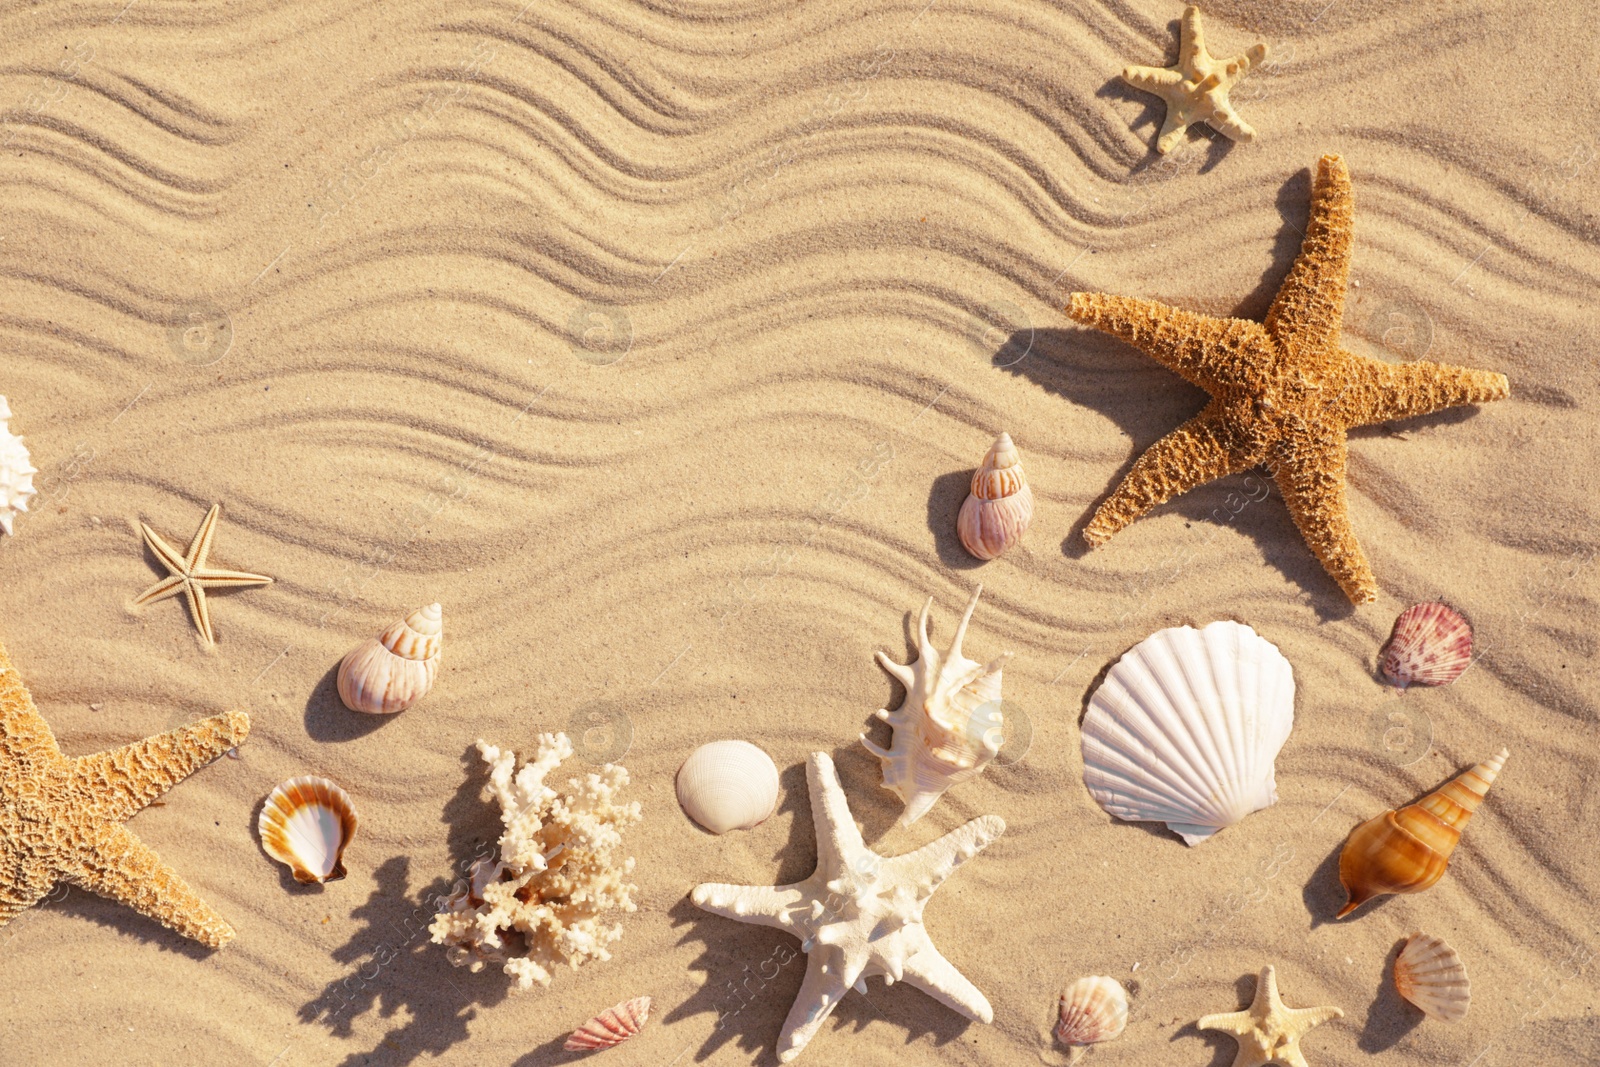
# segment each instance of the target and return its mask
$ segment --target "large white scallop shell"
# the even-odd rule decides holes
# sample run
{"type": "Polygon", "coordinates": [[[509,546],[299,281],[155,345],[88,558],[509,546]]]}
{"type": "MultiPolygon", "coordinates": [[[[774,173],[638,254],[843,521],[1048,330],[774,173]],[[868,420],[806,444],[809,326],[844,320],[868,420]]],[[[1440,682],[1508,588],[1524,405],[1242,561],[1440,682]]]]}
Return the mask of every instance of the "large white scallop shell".
{"type": "Polygon", "coordinates": [[[679,769],[676,781],[678,801],[686,813],[697,823],[713,833],[722,834],[734,829],[749,829],[764,821],[776,811],[779,792],[778,771],[772,759],[757,746],[743,740],[724,740],[706,744],[695,750],[679,769]]]}
{"type": "Polygon", "coordinates": [[[342,863],[342,854],[354,835],[358,820],[349,797],[342,788],[328,779],[306,775],[283,782],[268,797],[257,823],[263,848],[274,858],[290,867],[296,880],[302,883],[318,883],[344,878],[346,871],[342,863]]]}
{"type": "Polygon", "coordinates": [[[337,678],[338,691],[344,704],[353,711],[375,714],[393,714],[410,707],[430,691],[436,679],[442,643],[442,607],[436,603],[418,610],[373,638],[352,649],[341,662],[337,678]]]}
{"type": "Polygon", "coordinates": [[[14,516],[18,513],[27,512],[27,501],[37,493],[31,479],[38,471],[31,463],[30,455],[21,437],[11,434],[7,424],[12,415],[6,398],[0,395],[0,527],[7,535],[14,534],[14,516]]]}
{"type": "Polygon", "coordinates": [[[1126,1026],[1129,1008],[1126,993],[1121,983],[1108,976],[1089,976],[1075,980],[1060,996],[1057,1024],[1054,1031],[1058,1040],[1069,1046],[1083,1046],[1117,1038],[1126,1026]]]}
{"type": "Polygon", "coordinates": [[[1244,624],[1219,620],[1199,630],[1186,626],[1161,630],[1135,645],[1113,666],[1093,695],[1081,730],[1085,783],[1098,803],[1113,816],[1130,821],[1161,821],[1192,846],[1276,801],[1274,760],[1293,726],[1294,681],[1292,669],[1279,650],[1244,624]]]}
{"type": "Polygon", "coordinates": [[[899,822],[909,825],[925,814],[949,787],[977,776],[997,754],[1003,742],[1001,703],[1001,669],[1012,653],[1007,652],[985,665],[964,658],[960,647],[983,587],[979,584],[956,631],[949,652],[941,656],[928,639],[928,617],[933,598],[926,603],[919,618],[918,658],[909,665],[898,664],[881,651],[876,654],[880,664],[907,688],[906,698],[894,713],[881,708],[874,714],[893,728],[891,747],[886,751],[862,734],[861,743],[883,762],[883,786],[897,793],[906,805],[899,822]]]}
{"type": "Polygon", "coordinates": [[[1430,1016],[1453,1022],[1465,1018],[1470,1002],[1470,985],[1464,965],[1456,951],[1442,939],[1418,932],[1411,935],[1394,963],[1393,978],[1397,990],[1401,996],[1430,1016]]]}
{"type": "Polygon", "coordinates": [[[573,1032],[563,1046],[563,1051],[582,1051],[609,1048],[626,1041],[640,1032],[647,1021],[651,1005],[651,998],[646,996],[632,999],[614,1006],[600,1013],[573,1032]]]}
{"type": "Polygon", "coordinates": [[[1031,522],[1034,510],[1034,499],[1021,465],[1020,454],[1009,435],[1003,432],[991,447],[971,480],[970,492],[959,512],[957,523],[958,536],[969,553],[980,560],[992,560],[1020,540],[1031,522]]]}

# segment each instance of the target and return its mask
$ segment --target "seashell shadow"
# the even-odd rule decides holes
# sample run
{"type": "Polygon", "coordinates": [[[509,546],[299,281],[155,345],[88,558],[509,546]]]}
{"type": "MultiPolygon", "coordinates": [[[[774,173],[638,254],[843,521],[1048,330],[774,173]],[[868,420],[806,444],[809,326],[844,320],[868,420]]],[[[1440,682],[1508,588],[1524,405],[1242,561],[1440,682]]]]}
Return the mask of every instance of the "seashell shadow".
{"type": "MultiPolygon", "coordinates": [[[[464,879],[475,859],[494,853],[501,826],[495,813],[481,801],[482,762],[474,746],[466,746],[462,753],[463,780],[442,811],[451,868],[415,890],[409,884],[409,856],[391,856],[370,873],[375,887],[366,902],[350,910],[349,918],[361,924],[330,956],[342,969],[317,995],[298,1009],[300,1022],[324,1025],[330,1035],[353,1045],[338,1065],[348,1067],[379,1061],[401,1067],[421,1059],[436,1059],[470,1036],[468,1028],[481,1007],[490,1008],[509,998],[511,981],[494,965],[475,974],[451,965],[442,947],[432,944],[427,927],[458,879],[464,879]],[[381,1019],[404,1018],[366,1046],[369,1038],[356,1039],[354,1023],[371,1012],[361,1031],[369,1035],[381,1019]]],[[[572,1055],[557,1051],[553,1059],[519,1060],[521,1064],[567,1062],[572,1055]]]]}
{"type": "Polygon", "coordinates": [[[1358,1047],[1369,1054],[1383,1052],[1392,1047],[1428,1017],[1421,1010],[1408,1003],[1400,996],[1392,979],[1394,964],[1407,942],[1406,937],[1401,937],[1388,954],[1378,976],[1378,986],[1374,998],[1367,1011],[1366,1024],[1358,1038],[1358,1047]]]}
{"type": "Polygon", "coordinates": [[[1388,905],[1397,898],[1393,895],[1380,896],[1364,904],[1344,920],[1336,919],[1337,912],[1347,903],[1348,897],[1339,876],[1339,861],[1348,836],[1347,832],[1340,835],[1332,849],[1311,875],[1302,891],[1302,898],[1310,918],[1312,930],[1324,925],[1355,921],[1388,905]]]}
{"type": "MultiPolygon", "coordinates": [[[[927,509],[927,525],[934,538],[934,546],[941,562],[949,568],[966,571],[981,568],[986,562],[971,555],[961,543],[957,531],[957,519],[962,505],[968,495],[975,467],[936,476],[930,492],[927,509]]],[[[915,653],[914,642],[910,652],[915,653]]]]}
{"type": "Polygon", "coordinates": [[[335,661],[313,689],[307,700],[304,716],[304,724],[307,732],[313,741],[334,743],[354,740],[368,735],[400,716],[364,714],[349,710],[343,703],[338,693],[337,680],[341,661],[335,661]]]}

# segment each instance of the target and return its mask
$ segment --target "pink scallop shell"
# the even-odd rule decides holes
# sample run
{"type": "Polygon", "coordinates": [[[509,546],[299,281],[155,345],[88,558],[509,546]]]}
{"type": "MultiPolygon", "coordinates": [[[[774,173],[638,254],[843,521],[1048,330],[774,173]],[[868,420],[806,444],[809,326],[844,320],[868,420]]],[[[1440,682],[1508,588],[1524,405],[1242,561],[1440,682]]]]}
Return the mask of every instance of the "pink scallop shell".
{"type": "Polygon", "coordinates": [[[1472,630],[1466,619],[1445,604],[1432,602],[1413,605],[1399,616],[1380,660],[1381,672],[1402,690],[1410,685],[1440,686],[1452,682],[1466,670],[1472,659],[1472,630]]]}
{"type": "Polygon", "coordinates": [[[647,1021],[651,1005],[651,998],[646,996],[632,999],[614,1006],[600,1013],[574,1031],[563,1046],[565,1051],[578,1051],[610,1048],[638,1034],[647,1021]]]}

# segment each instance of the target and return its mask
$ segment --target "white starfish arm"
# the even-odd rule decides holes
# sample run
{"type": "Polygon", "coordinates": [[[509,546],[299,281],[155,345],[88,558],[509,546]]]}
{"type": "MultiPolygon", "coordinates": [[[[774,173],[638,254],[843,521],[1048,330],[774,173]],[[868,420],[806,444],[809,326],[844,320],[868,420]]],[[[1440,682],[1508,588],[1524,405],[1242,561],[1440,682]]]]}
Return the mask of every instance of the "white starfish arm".
{"type": "Polygon", "coordinates": [[[695,887],[691,894],[691,900],[696,906],[709,913],[743,922],[783,929],[803,938],[810,935],[798,928],[798,919],[805,914],[806,895],[798,885],[780,886],[746,886],[716,883],[704,883],[695,887]]]}
{"type": "Polygon", "coordinates": [[[209,553],[214,535],[216,524],[220,514],[221,504],[214,504],[207,514],[189,547],[185,570],[192,571],[203,568],[209,553]]]}
{"type": "Polygon", "coordinates": [[[160,601],[174,596],[183,591],[186,582],[182,575],[171,575],[148,588],[133,601],[134,606],[139,606],[160,601]]]}
{"type": "Polygon", "coordinates": [[[209,614],[209,609],[204,590],[201,586],[192,581],[185,581],[183,587],[191,614],[206,646],[210,646],[215,644],[209,614]]]}
{"type": "Polygon", "coordinates": [[[274,582],[273,578],[266,576],[247,572],[207,568],[193,573],[192,581],[206,588],[237,588],[269,584],[274,582]]]}
{"type": "Polygon", "coordinates": [[[992,1007],[982,992],[937,951],[922,926],[905,930],[905,940],[911,952],[903,967],[903,980],[944,1004],[969,1018],[986,1023],[994,1021],[992,1007]]]}
{"type": "Polygon", "coordinates": [[[1120,75],[1121,79],[1132,87],[1165,97],[1170,89],[1181,84],[1184,79],[1181,73],[1172,69],[1133,65],[1124,68],[1120,75]]]}
{"type": "Polygon", "coordinates": [[[1186,72],[1197,72],[1202,60],[1209,58],[1200,19],[1200,11],[1196,6],[1190,5],[1185,8],[1182,16],[1180,28],[1180,43],[1178,63],[1179,68],[1186,72]]]}
{"type": "Polygon", "coordinates": [[[1218,132],[1237,142],[1250,142],[1256,135],[1253,128],[1240,117],[1230,103],[1222,102],[1206,121],[1218,132]]]}
{"type": "Polygon", "coordinates": [[[1156,147],[1158,152],[1162,154],[1169,153],[1182,142],[1190,122],[1189,109],[1173,101],[1169,101],[1162,128],[1158,136],[1156,147]]]}
{"type": "Polygon", "coordinates": [[[188,571],[187,563],[184,556],[158,535],[151,527],[141,522],[141,531],[146,543],[169,571],[175,576],[180,576],[188,571]]]}
{"type": "Polygon", "coordinates": [[[846,866],[857,859],[866,850],[863,840],[851,813],[833,762],[826,753],[811,753],[807,766],[808,784],[818,846],[818,872],[824,882],[837,878],[846,866]]]}
{"type": "Polygon", "coordinates": [[[912,852],[887,860],[888,870],[885,875],[891,883],[914,885],[924,901],[949,876],[960,863],[975,856],[1005,832],[1006,824],[1000,816],[990,815],[975,819],[912,852]]]}
{"type": "Polygon", "coordinates": [[[811,951],[807,959],[807,969],[801,988],[780,1032],[777,1047],[780,1062],[790,1062],[798,1056],[854,982],[854,976],[849,974],[844,950],[832,946],[811,951]]]}

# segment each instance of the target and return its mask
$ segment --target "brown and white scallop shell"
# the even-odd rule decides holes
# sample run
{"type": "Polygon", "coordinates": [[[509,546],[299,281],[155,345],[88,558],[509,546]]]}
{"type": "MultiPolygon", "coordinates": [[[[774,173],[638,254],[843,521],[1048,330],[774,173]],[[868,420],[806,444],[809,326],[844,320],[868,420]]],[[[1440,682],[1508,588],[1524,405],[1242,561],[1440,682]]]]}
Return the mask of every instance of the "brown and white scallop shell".
{"type": "Polygon", "coordinates": [[[436,603],[420,609],[349,652],[341,662],[336,684],[342,702],[353,711],[375,714],[395,714],[413,705],[431,690],[438,672],[442,642],[442,607],[436,603]]]}
{"type": "Polygon", "coordinates": [[[1439,686],[1455,681],[1471,664],[1473,643],[1472,629],[1464,617],[1443,603],[1432,602],[1413,605],[1399,616],[1381,657],[1381,670],[1397,687],[1404,689],[1410,685],[1439,686]]]}
{"type": "Polygon", "coordinates": [[[651,998],[646,996],[628,1000],[600,1013],[574,1031],[563,1046],[564,1051],[582,1051],[609,1048],[636,1036],[647,1021],[651,1005],[651,998]]]}
{"type": "Polygon", "coordinates": [[[971,555],[982,560],[992,560],[1019,541],[1031,522],[1034,509],[1034,499],[1021,465],[1020,455],[1008,433],[1001,433],[972,477],[969,495],[964,502],[958,516],[957,531],[962,544],[971,555]]]}
{"type": "Polygon", "coordinates": [[[1470,985],[1465,968],[1456,951],[1442,939],[1418,932],[1411,935],[1394,963],[1393,980],[1400,995],[1430,1016],[1453,1022],[1465,1018],[1470,1002],[1470,985]]]}
{"type": "Polygon", "coordinates": [[[359,823],[348,794],[335,783],[325,778],[306,776],[288,780],[276,787],[267,799],[258,821],[258,829],[263,847],[270,856],[290,867],[296,880],[302,883],[320,883],[346,877],[342,856],[359,823]]]}
{"type": "Polygon", "coordinates": [[[1069,1046],[1083,1046],[1117,1038],[1124,1031],[1128,1014],[1128,1003],[1124,987],[1113,978],[1105,976],[1089,976],[1075,980],[1060,996],[1057,1025],[1054,1032],[1058,1040],[1069,1046]]]}

